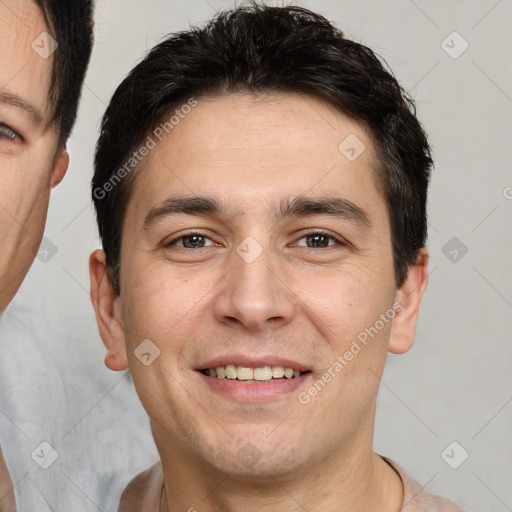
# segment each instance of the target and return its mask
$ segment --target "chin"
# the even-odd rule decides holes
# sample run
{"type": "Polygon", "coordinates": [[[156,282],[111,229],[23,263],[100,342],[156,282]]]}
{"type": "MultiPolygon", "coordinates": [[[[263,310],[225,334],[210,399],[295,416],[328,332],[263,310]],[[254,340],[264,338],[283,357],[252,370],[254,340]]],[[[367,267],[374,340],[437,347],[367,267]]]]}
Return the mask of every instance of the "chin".
{"type": "Polygon", "coordinates": [[[289,435],[286,443],[284,439],[273,439],[270,443],[268,437],[260,436],[259,442],[256,436],[252,437],[248,435],[237,442],[233,440],[230,444],[219,443],[215,452],[210,451],[202,456],[207,459],[210,465],[214,467],[214,471],[224,473],[230,477],[242,480],[250,479],[252,483],[259,481],[263,484],[267,482],[275,484],[275,478],[284,477],[288,474],[294,473],[302,466],[307,466],[307,455],[303,449],[304,443],[297,442],[295,447],[291,445],[289,435]]]}

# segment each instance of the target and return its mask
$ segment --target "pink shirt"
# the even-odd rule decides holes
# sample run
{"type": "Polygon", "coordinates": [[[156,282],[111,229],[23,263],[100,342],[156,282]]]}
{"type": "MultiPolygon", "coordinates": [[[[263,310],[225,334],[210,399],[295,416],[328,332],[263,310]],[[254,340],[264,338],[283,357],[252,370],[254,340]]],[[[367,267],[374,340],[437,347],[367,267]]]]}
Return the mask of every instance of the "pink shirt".
{"type": "MultiPolygon", "coordinates": [[[[127,487],[122,497],[118,512],[158,512],[163,484],[163,477],[160,464],[157,464],[145,472],[137,476],[127,487]]],[[[402,480],[404,491],[404,499],[402,507],[399,512],[465,512],[461,508],[449,501],[438,496],[429,494],[420,484],[412,479],[395,463],[389,459],[382,457],[398,473],[402,480]]]]}
{"type": "Polygon", "coordinates": [[[388,458],[384,458],[395,470],[401,477],[404,489],[404,501],[400,512],[464,512],[462,509],[453,503],[441,497],[429,494],[420,484],[409,477],[406,474],[399,466],[388,458]]]}

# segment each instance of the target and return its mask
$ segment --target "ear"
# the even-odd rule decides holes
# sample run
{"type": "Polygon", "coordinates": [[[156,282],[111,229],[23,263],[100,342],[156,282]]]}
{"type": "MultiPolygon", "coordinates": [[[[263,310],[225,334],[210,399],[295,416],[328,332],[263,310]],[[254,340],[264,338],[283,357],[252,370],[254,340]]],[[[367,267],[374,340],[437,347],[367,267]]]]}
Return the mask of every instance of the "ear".
{"type": "Polygon", "coordinates": [[[121,310],[121,298],[113,288],[107,275],[106,258],[104,251],[100,250],[96,250],[91,255],[89,261],[89,266],[91,286],[90,296],[95,311],[97,323],[100,335],[107,350],[105,358],[105,365],[110,369],[114,371],[121,371],[128,368],[128,361],[126,351],[124,332],[121,310]]]}
{"type": "Polygon", "coordinates": [[[428,261],[429,257],[428,252],[424,247],[419,251],[415,264],[409,267],[407,278],[401,287],[396,293],[396,303],[400,304],[401,308],[396,313],[393,319],[388,349],[391,353],[400,354],[407,352],[412,346],[414,342],[415,332],[422,297],[427,285],[428,279],[428,261]]]}
{"type": "Polygon", "coordinates": [[[51,187],[53,188],[61,182],[65,175],[69,165],[69,155],[65,147],[59,151],[55,159],[54,164],[52,171],[51,178],[51,187]]]}

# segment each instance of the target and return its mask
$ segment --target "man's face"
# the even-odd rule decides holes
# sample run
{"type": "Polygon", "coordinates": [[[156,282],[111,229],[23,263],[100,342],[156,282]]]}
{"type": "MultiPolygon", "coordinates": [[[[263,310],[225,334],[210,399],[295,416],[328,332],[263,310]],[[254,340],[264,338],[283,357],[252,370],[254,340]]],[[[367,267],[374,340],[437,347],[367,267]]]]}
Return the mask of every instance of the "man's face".
{"type": "Polygon", "coordinates": [[[36,254],[43,233],[47,210],[50,188],[62,178],[67,167],[67,154],[57,151],[58,136],[54,128],[47,126],[52,113],[48,98],[51,79],[52,64],[51,49],[45,36],[39,36],[48,30],[41,13],[35,2],[26,0],[0,1],[0,233],[2,240],[2,249],[0,253],[0,311],[4,310],[18,289],[36,254]]]}
{"type": "MultiPolygon", "coordinates": [[[[376,394],[390,339],[394,302],[401,298],[395,287],[390,228],[386,206],[375,180],[373,143],[361,126],[329,105],[310,96],[272,94],[264,98],[245,95],[198,100],[198,104],[145,159],[129,202],[124,223],[121,257],[121,295],[112,303],[113,318],[124,326],[103,337],[109,347],[107,362],[112,369],[122,369],[127,356],[138,394],[152,421],[152,427],[161,455],[186,460],[235,475],[278,474],[308,470],[312,461],[339,464],[339,456],[371,449],[376,394]],[[279,377],[282,367],[300,371],[300,377],[253,382],[265,376],[265,370],[255,370],[252,381],[224,379],[207,375],[209,369],[230,365],[254,368],[270,367],[279,377]],[[364,331],[377,325],[378,332],[352,350],[353,357],[335,366],[364,331]],[[329,381],[318,393],[309,390],[318,380],[329,381]]],[[[251,376],[250,370],[241,370],[238,377],[251,376]]]]}

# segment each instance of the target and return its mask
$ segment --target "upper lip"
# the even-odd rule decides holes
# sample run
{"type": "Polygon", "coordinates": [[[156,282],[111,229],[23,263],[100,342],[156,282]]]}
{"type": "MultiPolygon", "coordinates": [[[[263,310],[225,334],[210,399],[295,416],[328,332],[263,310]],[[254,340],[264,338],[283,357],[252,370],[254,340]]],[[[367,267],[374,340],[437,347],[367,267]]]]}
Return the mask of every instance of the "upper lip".
{"type": "Polygon", "coordinates": [[[199,366],[196,370],[202,370],[214,368],[221,366],[233,365],[238,366],[254,368],[259,368],[267,366],[281,366],[285,368],[291,368],[298,371],[303,372],[311,370],[307,366],[296,361],[289,359],[272,355],[266,356],[253,356],[245,354],[231,354],[227,355],[223,355],[209,360],[199,366]]]}

